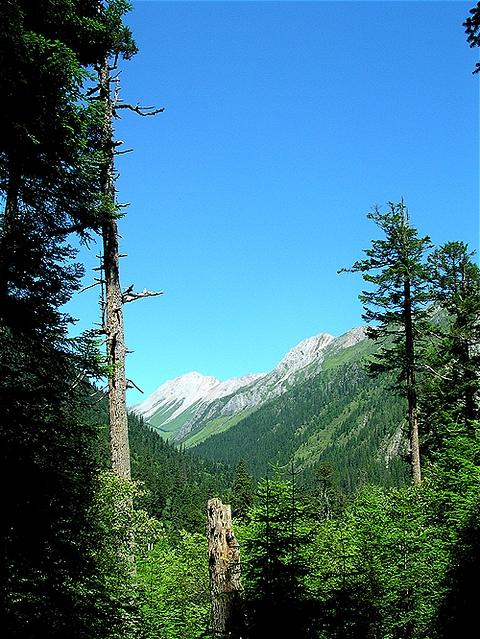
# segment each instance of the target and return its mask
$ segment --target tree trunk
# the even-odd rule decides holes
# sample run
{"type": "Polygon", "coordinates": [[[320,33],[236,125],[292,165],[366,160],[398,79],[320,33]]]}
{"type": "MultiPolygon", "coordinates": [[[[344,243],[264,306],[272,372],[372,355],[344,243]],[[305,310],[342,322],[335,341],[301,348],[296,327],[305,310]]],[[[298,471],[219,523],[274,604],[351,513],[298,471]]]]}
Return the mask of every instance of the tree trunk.
{"type": "Polygon", "coordinates": [[[0,244],[0,298],[2,301],[2,312],[6,311],[10,285],[10,270],[15,259],[14,236],[15,221],[18,214],[18,196],[20,185],[20,180],[18,174],[12,171],[9,180],[7,189],[5,207],[1,229],[0,244]]]}
{"type": "Polygon", "coordinates": [[[408,274],[404,277],[404,318],[405,340],[406,375],[408,410],[408,419],[409,423],[413,479],[416,484],[420,484],[422,480],[421,467],[419,437],[419,430],[417,404],[417,397],[415,381],[415,354],[413,328],[412,313],[410,282],[410,278],[408,274]]]}
{"type": "Polygon", "coordinates": [[[240,595],[241,591],[241,575],[239,546],[233,533],[231,517],[231,510],[229,505],[223,505],[219,498],[208,501],[207,512],[207,527],[211,598],[212,602],[213,624],[213,639],[241,639],[243,624],[240,595]]]}
{"type": "Polygon", "coordinates": [[[117,228],[114,168],[114,148],[112,119],[113,115],[108,58],[106,56],[99,71],[100,89],[100,98],[103,109],[102,145],[103,153],[102,182],[101,186],[102,194],[109,209],[102,226],[103,244],[103,266],[105,283],[104,324],[106,336],[107,359],[109,368],[108,389],[108,400],[110,427],[110,441],[112,468],[120,477],[129,479],[131,475],[128,433],[128,421],[126,401],[126,391],[127,385],[125,371],[126,349],[125,345],[122,300],[119,272],[118,228],[117,228]]]}

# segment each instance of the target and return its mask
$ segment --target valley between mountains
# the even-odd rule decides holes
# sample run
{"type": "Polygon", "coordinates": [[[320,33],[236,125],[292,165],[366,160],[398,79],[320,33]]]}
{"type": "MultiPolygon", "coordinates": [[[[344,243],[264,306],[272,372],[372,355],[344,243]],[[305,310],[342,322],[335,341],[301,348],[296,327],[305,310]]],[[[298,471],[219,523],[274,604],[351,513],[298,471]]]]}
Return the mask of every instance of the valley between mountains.
{"type": "Polygon", "coordinates": [[[130,411],[138,416],[172,443],[181,444],[199,456],[235,464],[243,457],[251,473],[258,477],[265,476],[274,463],[286,464],[292,462],[308,483],[318,463],[330,463],[340,485],[349,491],[366,479],[386,485],[400,484],[409,473],[405,458],[409,449],[404,432],[406,407],[403,399],[386,392],[391,380],[386,377],[372,379],[367,373],[365,363],[376,347],[366,336],[364,327],[356,327],[338,338],[324,333],[306,339],[290,350],[272,371],[222,381],[192,371],[162,385],[144,401],[131,407],[130,411]]]}

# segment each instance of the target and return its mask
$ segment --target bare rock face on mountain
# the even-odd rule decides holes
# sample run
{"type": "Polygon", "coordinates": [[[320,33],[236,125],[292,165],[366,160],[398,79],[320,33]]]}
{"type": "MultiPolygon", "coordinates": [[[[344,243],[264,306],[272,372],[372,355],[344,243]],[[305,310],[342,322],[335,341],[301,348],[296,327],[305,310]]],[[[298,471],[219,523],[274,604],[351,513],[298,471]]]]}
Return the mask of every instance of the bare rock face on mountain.
{"type": "Polygon", "coordinates": [[[162,385],[143,402],[131,407],[131,411],[141,416],[147,421],[160,411],[166,410],[169,414],[165,422],[170,422],[194,405],[201,403],[208,403],[232,393],[262,376],[262,375],[250,374],[241,378],[235,378],[222,382],[211,376],[205,376],[197,372],[190,372],[162,385]]]}
{"type": "Polygon", "coordinates": [[[195,436],[198,441],[214,433],[226,429],[241,416],[285,392],[292,386],[320,372],[325,358],[331,354],[354,345],[365,338],[365,329],[361,327],[353,329],[339,338],[323,333],[304,340],[289,351],[274,369],[269,373],[252,374],[239,378],[235,378],[221,382],[215,378],[204,376],[197,372],[188,373],[165,383],[144,401],[130,408],[132,412],[142,417],[165,437],[178,443],[195,436]]]}
{"type": "Polygon", "coordinates": [[[321,364],[324,358],[324,349],[336,339],[332,336],[326,333],[322,333],[318,335],[304,340],[294,348],[292,348],[270,374],[278,379],[278,384],[292,377],[295,372],[304,368],[313,363],[321,364]]]}

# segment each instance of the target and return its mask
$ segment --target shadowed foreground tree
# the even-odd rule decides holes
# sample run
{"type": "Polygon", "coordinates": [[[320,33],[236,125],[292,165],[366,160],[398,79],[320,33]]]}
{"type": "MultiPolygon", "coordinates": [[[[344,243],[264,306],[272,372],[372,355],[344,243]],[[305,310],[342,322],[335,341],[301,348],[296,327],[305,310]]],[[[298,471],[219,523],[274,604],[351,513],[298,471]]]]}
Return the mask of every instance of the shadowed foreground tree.
{"type": "Polygon", "coordinates": [[[4,555],[4,613],[2,629],[10,637],[108,637],[123,614],[109,589],[98,547],[103,532],[95,516],[94,499],[97,486],[97,430],[85,417],[91,391],[88,381],[101,374],[96,346],[86,338],[74,340],[68,338],[70,319],[61,309],[80,284],[81,267],[73,263],[74,253],[67,242],[69,232],[77,231],[84,240],[90,231],[101,227],[102,210],[98,149],[99,109],[88,101],[83,83],[86,77],[85,66],[98,64],[117,36],[109,11],[116,3],[103,4],[95,0],[54,0],[31,2],[20,0],[0,4],[0,85],[3,113],[0,125],[0,189],[3,207],[0,214],[0,418],[3,484],[1,530],[4,555]]]}

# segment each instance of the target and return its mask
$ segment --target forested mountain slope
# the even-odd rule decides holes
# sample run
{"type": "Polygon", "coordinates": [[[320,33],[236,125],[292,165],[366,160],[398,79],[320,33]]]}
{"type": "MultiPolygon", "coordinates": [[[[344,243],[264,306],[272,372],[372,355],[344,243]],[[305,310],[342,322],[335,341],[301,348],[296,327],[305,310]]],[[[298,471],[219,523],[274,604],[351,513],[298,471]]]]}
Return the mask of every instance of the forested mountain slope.
{"type": "Polygon", "coordinates": [[[143,417],[165,437],[177,443],[185,442],[188,447],[215,433],[227,429],[242,417],[266,402],[285,393],[288,389],[318,372],[338,350],[345,349],[363,340],[365,336],[363,326],[351,330],[338,338],[322,333],[306,339],[290,350],[274,369],[268,373],[254,374],[221,382],[212,377],[207,377],[195,372],[188,373],[174,380],[166,382],[142,403],[131,407],[131,411],[143,417]]]}
{"type": "MultiPolygon", "coordinates": [[[[150,516],[160,519],[168,529],[175,530],[182,529],[204,533],[205,510],[208,499],[225,495],[233,480],[233,469],[229,464],[208,459],[202,459],[187,452],[183,446],[178,447],[164,440],[158,433],[137,416],[129,414],[129,438],[132,472],[132,478],[140,484],[141,495],[136,499],[136,505],[146,510],[150,516]]],[[[106,470],[110,466],[110,454],[108,436],[108,412],[105,398],[89,410],[88,421],[100,429],[98,457],[100,465],[106,470]]]]}
{"type": "Polygon", "coordinates": [[[400,485],[408,475],[407,446],[404,434],[406,407],[404,400],[387,392],[392,380],[386,376],[372,378],[367,373],[367,358],[379,347],[366,337],[364,327],[358,327],[337,338],[323,333],[305,340],[291,350],[270,373],[223,382],[194,373],[187,374],[162,386],[144,402],[132,408],[164,436],[191,449],[198,457],[224,461],[236,466],[240,458],[245,459],[249,470],[257,479],[267,474],[272,463],[294,463],[307,485],[318,462],[329,462],[334,470],[336,481],[343,490],[352,491],[365,480],[387,485],[400,485]]]}
{"type": "Polygon", "coordinates": [[[367,373],[365,364],[368,353],[372,351],[374,345],[366,339],[356,345],[337,351],[324,364],[324,369],[314,376],[296,385],[282,395],[266,403],[224,432],[211,436],[194,447],[193,451],[199,456],[236,463],[240,458],[244,458],[250,471],[256,477],[266,476],[271,464],[277,462],[286,463],[293,460],[307,482],[317,462],[329,462],[334,470],[336,480],[343,489],[352,490],[365,481],[389,485],[402,483],[409,473],[408,466],[404,458],[407,453],[406,441],[403,432],[405,413],[404,400],[386,391],[392,380],[386,377],[373,379],[367,373]]]}
{"type": "Polygon", "coordinates": [[[180,449],[162,439],[158,434],[135,416],[129,416],[129,435],[133,478],[142,482],[145,488],[145,494],[138,499],[138,506],[143,508],[151,515],[162,521],[164,525],[173,530],[184,529],[193,532],[204,533],[207,500],[225,495],[233,480],[233,469],[226,463],[195,457],[182,447],[180,449]]]}

